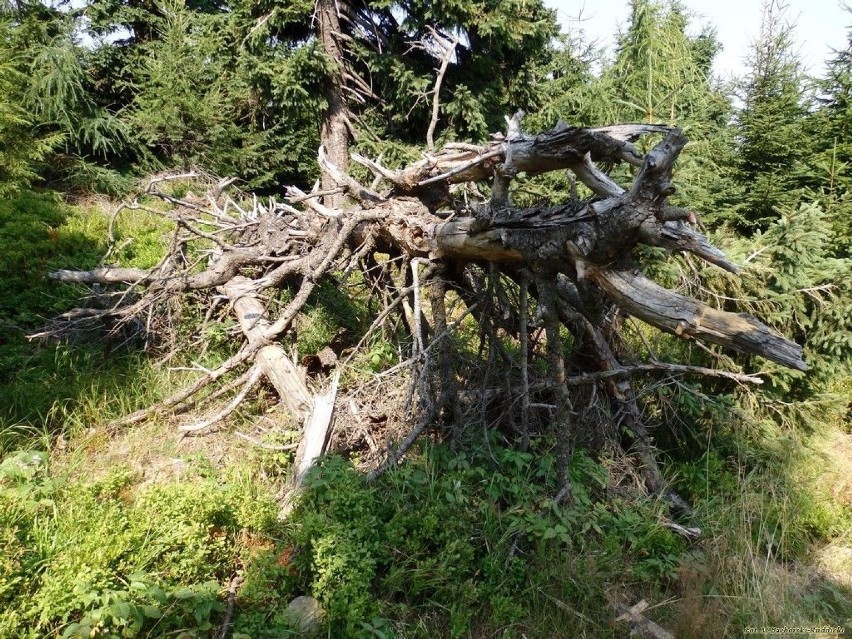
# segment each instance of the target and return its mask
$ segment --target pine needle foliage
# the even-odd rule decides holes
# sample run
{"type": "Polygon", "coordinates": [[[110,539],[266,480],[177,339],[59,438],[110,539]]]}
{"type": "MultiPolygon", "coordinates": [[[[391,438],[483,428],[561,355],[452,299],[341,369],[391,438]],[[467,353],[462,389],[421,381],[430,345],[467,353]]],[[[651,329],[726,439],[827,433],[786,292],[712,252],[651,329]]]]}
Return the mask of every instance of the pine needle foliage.
{"type": "Polygon", "coordinates": [[[37,167],[61,140],[60,134],[39,134],[34,131],[32,117],[22,102],[27,88],[27,76],[22,70],[22,56],[14,47],[14,27],[7,15],[0,13],[0,196],[7,196],[25,187],[38,177],[37,167]]]}
{"type": "Polygon", "coordinates": [[[817,193],[820,200],[832,219],[835,233],[834,242],[837,251],[847,257],[852,256],[852,8],[847,8],[850,24],[845,48],[834,52],[833,56],[827,61],[825,77],[817,83],[816,109],[808,118],[807,127],[815,148],[812,156],[808,158],[807,186],[817,193]]]}
{"type": "Polygon", "coordinates": [[[736,145],[733,160],[735,168],[735,194],[727,200],[731,213],[728,217],[743,229],[766,228],[767,224],[779,216],[779,207],[795,206],[800,196],[796,177],[803,159],[808,152],[808,141],[804,128],[804,118],[808,107],[804,90],[804,76],[799,59],[794,50],[793,30],[786,17],[787,6],[780,0],[765,0],[761,32],[751,55],[749,72],[741,86],[742,107],[736,113],[736,145]]]}
{"type": "Polygon", "coordinates": [[[157,22],[157,38],[141,46],[135,82],[145,89],[138,92],[129,110],[128,121],[142,143],[167,165],[177,165],[187,168],[194,164],[210,166],[215,164],[210,156],[216,149],[233,148],[237,133],[233,104],[228,95],[230,75],[219,52],[224,48],[224,16],[209,16],[191,13],[180,0],[159,5],[163,16],[157,22]]]}
{"type": "Polygon", "coordinates": [[[14,74],[16,87],[6,95],[14,109],[25,114],[11,129],[22,142],[21,149],[30,154],[30,180],[37,174],[42,179],[61,187],[91,189],[98,182],[109,190],[119,182],[116,173],[104,165],[127,148],[129,140],[129,129],[113,112],[99,105],[85,69],[83,49],[72,39],[75,26],[73,16],[37,3],[21,3],[15,10],[2,12],[3,27],[2,50],[7,77],[14,74]],[[99,180],[80,183],[75,177],[99,175],[99,180]]]}

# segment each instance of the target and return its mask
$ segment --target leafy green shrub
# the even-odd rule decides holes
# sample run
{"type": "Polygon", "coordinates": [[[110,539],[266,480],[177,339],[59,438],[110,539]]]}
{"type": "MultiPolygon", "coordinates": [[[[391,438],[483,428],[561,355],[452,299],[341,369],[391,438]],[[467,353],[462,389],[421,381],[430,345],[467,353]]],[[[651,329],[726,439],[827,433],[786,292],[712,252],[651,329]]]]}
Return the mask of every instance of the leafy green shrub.
{"type": "Polygon", "coordinates": [[[117,466],[98,479],[76,479],[50,476],[45,454],[22,452],[6,457],[0,465],[0,548],[11,550],[0,562],[0,635],[11,638],[26,637],[30,628],[41,636],[61,630],[66,637],[109,637],[160,636],[179,630],[187,637],[206,637],[224,611],[220,590],[233,574],[245,539],[263,537],[275,529],[277,508],[271,498],[247,481],[222,482],[215,477],[189,476],[184,482],[136,488],[134,475],[127,467],[117,466]]]}
{"type": "Polygon", "coordinates": [[[329,458],[310,475],[308,493],[293,519],[295,527],[288,540],[296,550],[292,564],[295,574],[285,580],[293,595],[309,592],[323,603],[329,614],[330,631],[334,636],[380,637],[385,619],[406,636],[428,636],[427,627],[454,637],[467,636],[474,627],[497,629],[534,622],[538,615],[533,602],[540,600],[540,589],[552,590],[554,556],[587,557],[593,566],[572,564],[558,580],[561,585],[576,578],[574,597],[593,610],[606,596],[601,584],[589,584],[581,575],[590,571],[652,587],[666,585],[675,575],[685,549],[684,543],[659,523],[661,506],[645,500],[604,501],[607,478],[604,469],[581,452],[576,453],[570,469],[575,492],[571,504],[555,506],[550,495],[556,490],[555,463],[551,453],[536,455],[491,445],[490,450],[470,456],[437,445],[369,485],[349,463],[339,458],[329,458]]]}
{"type": "Polygon", "coordinates": [[[93,636],[114,638],[139,636],[144,630],[149,629],[148,636],[154,631],[160,636],[178,632],[183,638],[206,638],[214,627],[214,613],[222,613],[225,608],[218,596],[220,588],[218,582],[212,581],[186,587],[178,586],[166,590],[151,582],[149,575],[142,573],[128,576],[127,590],[105,591],[97,594],[89,592],[85,601],[90,607],[79,622],[70,623],[62,634],[63,639],[88,639],[93,636]]]}

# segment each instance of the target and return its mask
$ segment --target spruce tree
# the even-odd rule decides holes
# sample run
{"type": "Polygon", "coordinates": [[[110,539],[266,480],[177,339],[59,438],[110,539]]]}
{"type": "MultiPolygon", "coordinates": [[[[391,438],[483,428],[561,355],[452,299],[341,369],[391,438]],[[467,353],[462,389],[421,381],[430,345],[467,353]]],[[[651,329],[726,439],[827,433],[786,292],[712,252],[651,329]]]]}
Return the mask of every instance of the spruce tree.
{"type": "Polygon", "coordinates": [[[348,136],[364,144],[367,153],[422,141],[433,117],[435,79],[444,55],[438,42],[457,40],[439,91],[435,132],[476,139],[503,126],[503,117],[519,108],[529,109],[535,104],[536,91],[531,80],[537,62],[545,55],[557,30],[554,14],[539,2],[487,0],[471,4],[439,3],[334,2],[334,16],[342,44],[338,62],[331,60],[319,34],[314,2],[187,2],[180,6],[117,0],[93,0],[85,9],[94,36],[112,35],[111,41],[102,41],[90,58],[102,102],[126,107],[152,157],[168,164],[176,147],[179,162],[202,162],[214,171],[240,174],[251,186],[272,188],[283,183],[304,182],[314,179],[320,119],[331,99],[326,89],[339,72],[346,110],[338,108],[348,136]],[[175,27],[174,16],[180,13],[183,27],[175,27]]]}
{"type": "Polygon", "coordinates": [[[14,26],[7,15],[1,15],[0,20],[0,196],[4,196],[26,186],[37,177],[36,166],[52,149],[60,140],[56,135],[44,137],[36,135],[30,115],[23,106],[23,99],[27,86],[27,79],[21,68],[19,52],[15,51],[14,42],[14,26]]]}
{"type": "Polygon", "coordinates": [[[804,76],[799,59],[793,48],[793,32],[786,20],[786,5],[780,0],[765,0],[761,32],[751,53],[749,70],[742,86],[742,104],[736,114],[736,146],[734,153],[735,170],[732,177],[735,183],[724,202],[730,209],[729,219],[742,229],[766,228],[769,222],[779,217],[779,207],[794,207],[800,196],[797,177],[802,159],[807,153],[807,138],[804,127],[807,107],[804,96],[804,76]]]}
{"type": "Polygon", "coordinates": [[[4,8],[0,17],[2,36],[0,52],[4,61],[3,81],[8,90],[3,92],[7,105],[8,122],[3,131],[14,141],[10,145],[20,149],[18,155],[29,157],[31,178],[36,173],[56,186],[67,188],[114,190],[120,188],[120,179],[105,165],[128,145],[128,129],[114,111],[100,106],[94,98],[94,88],[84,66],[85,53],[74,37],[76,22],[74,14],[36,2],[20,2],[14,9],[4,8]]]}
{"type": "Polygon", "coordinates": [[[626,29],[620,34],[613,63],[604,69],[600,80],[605,98],[600,101],[599,122],[637,121],[677,125],[689,136],[690,142],[682,157],[679,172],[686,190],[678,196],[701,211],[711,210],[709,193],[720,172],[716,161],[729,140],[726,131],[730,110],[729,102],[712,77],[712,61],[720,47],[712,28],[703,25],[697,36],[688,34],[691,17],[686,9],[678,2],[670,0],[631,0],[631,15],[626,29]]]}
{"type": "Polygon", "coordinates": [[[815,192],[832,222],[834,233],[834,244],[839,255],[852,256],[852,26],[849,27],[846,47],[835,52],[827,63],[825,76],[817,85],[816,109],[808,119],[808,131],[813,141],[814,152],[809,159],[806,181],[808,187],[815,192]]]}
{"type": "Polygon", "coordinates": [[[187,170],[194,164],[212,166],[220,163],[214,154],[217,149],[227,149],[233,153],[237,135],[233,104],[229,97],[229,75],[225,58],[219,52],[224,48],[223,27],[225,22],[222,15],[206,16],[191,12],[179,1],[161,7],[163,15],[157,19],[157,39],[142,43],[135,75],[141,89],[136,95],[130,109],[129,121],[143,143],[168,165],[178,165],[187,170]]]}

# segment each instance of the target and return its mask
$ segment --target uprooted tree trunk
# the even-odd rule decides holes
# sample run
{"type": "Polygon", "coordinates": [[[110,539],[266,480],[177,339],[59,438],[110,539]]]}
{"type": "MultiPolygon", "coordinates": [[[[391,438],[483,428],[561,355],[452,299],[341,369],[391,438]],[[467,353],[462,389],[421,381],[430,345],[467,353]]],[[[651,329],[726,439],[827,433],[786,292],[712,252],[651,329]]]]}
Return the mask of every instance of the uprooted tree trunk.
{"type": "Polygon", "coordinates": [[[215,291],[226,297],[242,331],[242,347],[217,369],[200,371],[197,380],[159,405],[126,417],[125,422],[139,421],[154,411],[180,412],[231,393],[224,406],[190,428],[198,431],[228,416],[262,375],[272,383],[287,410],[305,424],[306,435],[296,462],[293,485],[296,490],[307,468],[326,446],[337,387],[337,373],[328,393],[313,396],[281,344],[314,290],[326,278],[343,282],[356,270],[382,305],[368,333],[396,314],[408,332],[402,348],[408,358],[395,369],[407,372],[411,387],[402,404],[413,426],[374,468],[373,477],[399,461],[418,436],[432,425],[457,434],[464,424],[477,422],[514,431],[520,447],[544,432],[556,437],[563,482],[559,497],[571,497],[564,471],[572,442],[597,439],[599,444],[627,447],[636,457],[649,492],[665,491],[649,431],[630,379],[637,374],[700,374],[759,384],[753,375],[660,362],[622,361],[614,344],[613,310],[628,314],[673,335],[759,356],[803,371],[802,348],[748,315],[726,312],[661,287],[643,275],[631,256],[638,243],[689,253],[735,274],[739,269],[694,228],[695,216],[666,202],[673,192],[672,169],[687,140],[678,129],[655,125],[622,125],[593,129],[562,126],[535,136],[522,133],[520,113],[509,120],[509,132],[484,145],[452,144],[399,171],[353,153],[351,159],[377,176],[372,188],[355,181],[320,149],[321,166],[348,198],[335,209],[321,202],[328,191],[288,188],[285,203],[229,196],[229,180],[212,184],[207,196],[176,199],[153,182],[146,192],[173,205],[163,214],[174,223],[174,237],[160,263],[150,271],[106,266],[90,271],[56,271],[50,276],[57,281],[124,287],[126,293],[106,309],[73,311],[64,318],[73,323],[99,318],[151,320],[168,302],[194,291],[215,291]],[[510,186],[516,175],[568,170],[595,195],[527,209],[511,205],[510,186]],[[451,333],[469,316],[480,329],[479,356],[455,352],[451,333]],[[598,160],[636,166],[634,182],[625,189],[597,167],[598,160]],[[663,138],[644,157],[631,142],[649,133],[663,138]],[[293,295],[275,310],[267,303],[283,287],[293,295]],[[477,181],[491,185],[491,199],[478,197],[477,181]],[[212,383],[225,386],[212,393],[202,391],[212,383]]]}

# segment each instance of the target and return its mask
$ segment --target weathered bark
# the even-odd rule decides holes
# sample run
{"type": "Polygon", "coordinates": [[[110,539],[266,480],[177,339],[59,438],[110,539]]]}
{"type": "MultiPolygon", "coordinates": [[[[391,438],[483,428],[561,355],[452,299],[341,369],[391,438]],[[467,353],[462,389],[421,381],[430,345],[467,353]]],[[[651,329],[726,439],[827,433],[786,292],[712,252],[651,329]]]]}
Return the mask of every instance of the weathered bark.
{"type": "MultiPolygon", "coordinates": [[[[339,375],[335,374],[331,387],[328,392],[313,397],[303,380],[304,371],[299,371],[278,343],[260,347],[255,356],[256,363],[275,388],[281,402],[291,413],[304,419],[302,434],[293,464],[290,480],[283,496],[283,514],[288,513],[302,489],[307,473],[319,457],[324,454],[328,443],[338,385],[339,375]]],[[[250,346],[263,344],[272,323],[266,318],[264,308],[256,296],[250,280],[244,277],[235,277],[222,288],[229,300],[250,346]]]]}
{"type": "Polygon", "coordinates": [[[391,171],[361,156],[352,156],[355,160],[366,165],[387,179],[402,191],[414,191],[430,185],[445,181],[450,184],[490,180],[496,168],[510,157],[512,165],[518,172],[539,173],[588,165],[588,161],[621,160],[640,167],[644,157],[628,140],[645,133],[670,132],[669,128],[656,125],[623,125],[619,127],[607,127],[596,129],[562,126],[535,136],[523,134],[508,140],[502,136],[488,145],[449,144],[441,151],[398,172],[391,171]]]}
{"type": "Polygon", "coordinates": [[[442,48],[441,64],[439,68],[433,90],[431,118],[426,134],[427,146],[430,150],[434,148],[434,133],[438,122],[440,105],[440,92],[444,77],[452,57],[454,56],[456,48],[459,42],[458,36],[451,41],[440,36],[436,30],[430,27],[430,31],[434,41],[442,48]]]}
{"type": "MultiPolygon", "coordinates": [[[[327,104],[320,126],[320,140],[331,162],[344,173],[348,168],[349,157],[348,148],[348,113],[343,88],[343,70],[344,66],[343,49],[339,41],[341,29],[336,0],[317,0],[316,12],[318,26],[318,38],[325,53],[329,58],[333,67],[324,85],[324,93],[327,104]]],[[[324,191],[334,191],[341,186],[335,176],[325,169],[322,175],[322,187],[324,191]]],[[[324,202],[326,206],[335,207],[340,203],[340,197],[337,193],[326,196],[324,202]]]]}
{"type": "Polygon", "coordinates": [[[617,622],[626,622],[630,624],[630,636],[638,635],[646,639],[674,639],[674,635],[646,617],[642,613],[650,607],[646,601],[642,600],[631,608],[621,602],[616,605],[616,611],[619,615],[616,619],[617,622]]]}
{"type": "MultiPolygon", "coordinates": [[[[304,416],[310,413],[313,403],[311,394],[303,380],[303,375],[278,344],[270,344],[259,348],[255,357],[264,374],[275,388],[283,404],[295,415],[304,416]]],[[[264,334],[272,324],[265,316],[264,308],[254,291],[251,280],[244,277],[235,277],[223,287],[223,291],[230,301],[241,328],[251,346],[264,343],[264,334]]]]}
{"type": "Polygon", "coordinates": [[[587,276],[625,311],[660,329],[683,338],[699,338],[739,352],[757,354],[788,367],[800,370],[808,370],[802,358],[802,347],[780,335],[751,316],[717,310],[701,302],[670,291],[661,287],[638,273],[592,268],[587,271],[587,276]]]}
{"type": "Polygon", "coordinates": [[[326,451],[331,433],[335,401],[337,396],[339,380],[339,375],[335,373],[330,387],[326,392],[314,397],[311,414],[304,424],[302,435],[297,449],[289,479],[281,497],[282,505],[280,513],[282,517],[286,517],[294,506],[303,489],[306,476],[309,471],[326,451]]]}
{"type": "MultiPolygon", "coordinates": [[[[626,251],[638,242],[638,233],[632,237],[620,234],[618,221],[606,217],[627,218],[624,226],[629,228],[634,213],[625,206],[609,208],[603,203],[597,213],[596,203],[577,212],[569,206],[515,212],[516,219],[503,221],[484,232],[472,234],[470,228],[477,222],[473,217],[444,222],[421,211],[418,215],[389,213],[387,223],[379,232],[416,256],[509,263],[542,262],[591,281],[627,312],[660,329],[680,336],[700,338],[740,352],[756,354],[789,367],[806,370],[800,346],[778,334],[752,317],[718,310],[660,287],[646,278],[628,271],[618,271],[598,266],[591,261],[624,258],[626,251]],[[615,236],[598,237],[597,232],[602,226],[611,228],[615,236]],[[578,246],[585,246],[588,253],[584,255],[578,246]]],[[[693,250],[696,245],[709,246],[703,237],[693,231],[678,229],[678,235],[686,239],[682,248],[715,262],[729,263],[718,249],[693,250]]],[[[666,230],[677,223],[667,222],[659,226],[666,230]]]]}
{"type": "Polygon", "coordinates": [[[92,284],[133,283],[144,284],[151,280],[152,275],[149,271],[133,268],[101,267],[90,271],[81,271],[61,270],[49,273],[50,279],[67,283],[92,284]]]}

